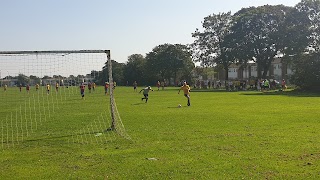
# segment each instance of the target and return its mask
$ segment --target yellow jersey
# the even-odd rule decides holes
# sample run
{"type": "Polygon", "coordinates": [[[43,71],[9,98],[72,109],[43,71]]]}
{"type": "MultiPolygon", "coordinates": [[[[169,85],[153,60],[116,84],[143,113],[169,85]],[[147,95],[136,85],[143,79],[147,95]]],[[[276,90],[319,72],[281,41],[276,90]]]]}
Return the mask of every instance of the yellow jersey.
{"type": "Polygon", "coordinates": [[[181,86],[182,91],[183,89],[184,94],[190,94],[190,89],[189,85],[183,85],[185,86],[181,86]]]}

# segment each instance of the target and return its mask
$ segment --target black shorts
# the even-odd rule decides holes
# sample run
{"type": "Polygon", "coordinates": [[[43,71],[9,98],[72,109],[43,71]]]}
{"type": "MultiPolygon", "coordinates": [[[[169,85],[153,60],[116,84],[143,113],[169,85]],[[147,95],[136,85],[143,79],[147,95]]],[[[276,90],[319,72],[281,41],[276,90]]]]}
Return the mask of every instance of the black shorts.
{"type": "Polygon", "coordinates": [[[188,94],[184,94],[185,97],[189,98],[191,96],[188,94]]]}
{"type": "Polygon", "coordinates": [[[148,98],[148,94],[143,94],[145,98],[148,98]]]}

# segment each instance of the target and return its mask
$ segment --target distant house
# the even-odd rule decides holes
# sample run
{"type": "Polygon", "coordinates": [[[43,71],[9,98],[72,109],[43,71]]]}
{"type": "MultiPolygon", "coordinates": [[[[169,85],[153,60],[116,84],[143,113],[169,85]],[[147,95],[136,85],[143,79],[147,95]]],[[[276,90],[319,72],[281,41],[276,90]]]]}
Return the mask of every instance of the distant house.
{"type": "MultiPolygon", "coordinates": [[[[228,76],[230,80],[236,79],[240,79],[247,80],[250,78],[256,78],[258,75],[257,68],[257,64],[255,63],[248,63],[246,67],[243,67],[239,65],[233,64],[229,66],[228,71],[228,76]]],[[[281,62],[281,58],[275,58],[271,65],[267,75],[268,78],[273,79],[280,80],[285,79],[287,80],[293,73],[291,66],[283,63],[281,62]]],[[[219,79],[222,80],[224,79],[219,79]]]]}

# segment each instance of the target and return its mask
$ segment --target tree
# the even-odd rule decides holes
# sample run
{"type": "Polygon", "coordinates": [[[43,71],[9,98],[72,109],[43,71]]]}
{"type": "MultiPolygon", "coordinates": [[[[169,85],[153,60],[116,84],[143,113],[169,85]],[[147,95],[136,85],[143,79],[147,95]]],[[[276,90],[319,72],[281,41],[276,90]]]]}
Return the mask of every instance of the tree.
{"type": "Polygon", "coordinates": [[[144,84],[146,84],[146,74],[145,69],[146,59],[140,54],[133,54],[128,57],[128,61],[125,67],[124,68],[124,79],[129,82],[131,86],[135,80],[136,81],[141,85],[144,84]]]}
{"type": "Polygon", "coordinates": [[[293,67],[295,71],[291,78],[292,83],[293,83],[299,87],[304,90],[319,91],[320,89],[320,73],[319,68],[320,70],[320,54],[318,53],[313,53],[311,54],[297,55],[295,58],[293,67]]]}
{"type": "Polygon", "coordinates": [[[297,16],[301,16],[303,17],[303,21],[299,23],[305,26],[305,31],[308,30],[307,33],[307,39],[309,40],[308,49],[309,51],[317,53],[320,52],[320,1],[318,0],[303,0],[295,6],[296,11],[301,14],[297,16]]]}
{"type": "Polygon", "coordinates": [[[164,44],[158,46],[154,48],[152,52],[148,53],[146,56],[146,63],[147,71],[149,79],[149,83],[153,83],[157,80],[161,79],[161,80],[165,79],[169,80],[169,84],[172,79],[177,82],[180,78],[184,78],[188,77],[191,81],[191,72],[194,67],[188,47],[184,45],[178,44],[173,45],[171,44],[164,44]]]}
{"type": "Polygon", "coordinates": [[[26,75],[22,74],[19,74],[17,78],[17,82],[18,84],[22,84],[23,86],[29,83],[29,79],[26,75]]]}
{"type": "Polygon", "coordinates": [[[226,79],[228,81],[228,68],[231,64],[235,62],[235,59],[230,50],[230,42],[232,39],[226,37],[232,33],[230,30],[233,24],[231,12],[227,13],[222,13],[210,15],[204,18],[204,23],[203,21],[202,25],[205,31],[201,32],[197,29],[192,35],[196,40],[191,45],[193,52],[193,60],[196,62],[201,62],[201,65],[206,67],[210,66],[214,66],[218,64],[223,65],[225,71],[226,79]]]}
{"type": "MultiPolygon", "coordinates": [[[[123,74],[123,70],[125,66],[125,64],[123,63],[119,63],[114,60],[111,60],[112,66],[112,73],[113,81],[116,81],[118,85],[123,85],[124,83],[123,74]]],[[[103,85],[104,83],[109,81],[109,75],[108,62],[106,62],[104,67],[103,68],[102,73],[99,73],[98,78],[95,78],[98,80],[97,83],[103,85]]]]}
{"type": "Polygon", "coordinates": [[[249,60],[254,60],[257,64],[258,78],[266,78],[269,68],[270,70],[271,63],[274,59],[276,55],[279,55],[281,51],[284,47],[280,40],[284,36],[280,30],[283,26],[286,16],[293,8],[281,5],[274,6],[268,5],[264,6],[256,7],[244,8],[237,12],[234,16],[234,24],[231,29],[233,33],[232,34],[233,46],[232,48],[233,54],[236,54],[238,59],[243,59],[245,62],[249,60]]]}
{"type": "MultiPolygon", "coordinates": [[[[320,89],[320,31],[320,1],[316,0],[303,0],[295,6],[295,10],[291,22],[295,22],[299,25],[300,35],[297,33],[294,35],[299,38],[294,39],[293,44],[301,50],[297,52],[292,56],[287,59],[292,59],[294,75],[291,77],[291,81],[300,88],[304,90],[314,90],[319,91],[320,89]]],[[[291,29],[297,29],[297,27],[293,24],[291,29]]]]}
{"type": "Polygon", "coordinates": [[[29,79],[33,81],[32,83],[40,83],[40,78],[36,76],[32,75],[31,76],[30,74],[29,79]]]}
{"type": "Polygon", "coordinates": [[[90,74],[90,77],[92,77],[94,82],[95,80],[96,82],[96,78],[100,75],[98,74],[102,72],[98,71],[92,70],[90,74]]]}

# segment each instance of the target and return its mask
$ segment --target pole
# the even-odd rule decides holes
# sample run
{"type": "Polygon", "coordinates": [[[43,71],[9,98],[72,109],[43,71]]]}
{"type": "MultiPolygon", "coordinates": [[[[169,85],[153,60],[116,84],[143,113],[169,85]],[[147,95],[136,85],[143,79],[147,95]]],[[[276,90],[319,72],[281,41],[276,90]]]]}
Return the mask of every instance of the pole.
{"type": "Polygon", "coordinates": [[[116,109],[115,109],[113,93],[113,86],[114,88],[112,73],[112,64],[111,60],[110,51],[106,51],[107,56],[108,68],[109,81],[110,87],[109,85],[110,96],[110,100],[111,116],[111,125],[110,129],[112,130],[116,130],[115,117],[116,119],[115,113],[116,109]]]}

